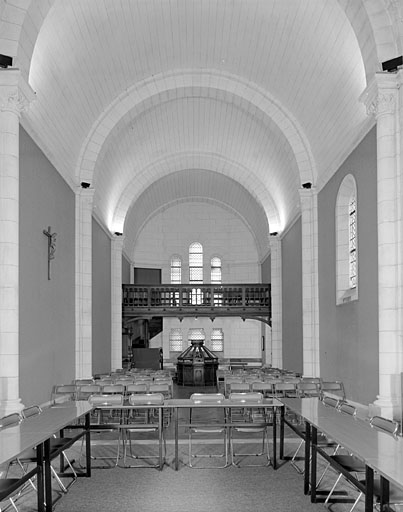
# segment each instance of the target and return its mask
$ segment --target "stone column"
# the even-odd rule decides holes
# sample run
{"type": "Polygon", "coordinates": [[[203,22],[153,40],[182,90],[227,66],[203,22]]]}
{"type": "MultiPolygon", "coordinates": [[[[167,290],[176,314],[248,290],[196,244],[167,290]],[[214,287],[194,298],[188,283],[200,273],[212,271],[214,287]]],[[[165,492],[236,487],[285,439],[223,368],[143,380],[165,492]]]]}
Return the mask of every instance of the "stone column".
{"type": "Polygon", "coordinates": [[[309,377],[320,377],[319,328],[319,311],[318,288],[318,223],[317,200],[317,193],[315,188],[303,188],[299,190],[301,204],[302,236],[302,292],[303,308],[302,312],[303,316],[303,375],[309,377]]]}
{"type": "Polygon", "coordinates": [[[92,207],[93,203],[94,189],[88,188],[77,188],[76,193],[76,378],[92,378],[92,207]]]}
{"type": "Polygon", "coordinates": [[[374,404],[383,416],[391,417],[399,414],[400,374],[403,370],[402,351],[402,237],[402,165],[399,151],[403,147],[402,128],[399,122],[398,101],[399,89],[403,75],[401,71],[397,73],[377,73],[362,96],[367,108],[367,112],[375,116],[377,124],[377,208],[378,222],[377,226],[378,242],[378,309],[379,331],[379,394],[374,404]]]}
{"type": "Polygon", "coordinates": [[[124,241],[124,237],[120,235],[113,235],[111,242],[111,367],[113,371],[122,367],[122,254],[124,241]]]}
{"type": "Polygon", "coordinates": [[[18,69],[2,69],[0,73],[0,412],[1,416],[20,411],[23,407],[19,394],[19,119],[22,111],[28,107],[30,101],[34,100],[34,93],[22,79],[18,69]]]}
{"type": "Polygon", "coordinates": [[[271,360],[267,361],[268,357],[270,357],[270,352],[266,343],[266,362],[271,363],[273,367],[282,368],[283,364],[282,349],[282,265],[281,240],[279,235],[270,235],[271,261],[271,296],[272,318],[271,343],[271,360]]]}

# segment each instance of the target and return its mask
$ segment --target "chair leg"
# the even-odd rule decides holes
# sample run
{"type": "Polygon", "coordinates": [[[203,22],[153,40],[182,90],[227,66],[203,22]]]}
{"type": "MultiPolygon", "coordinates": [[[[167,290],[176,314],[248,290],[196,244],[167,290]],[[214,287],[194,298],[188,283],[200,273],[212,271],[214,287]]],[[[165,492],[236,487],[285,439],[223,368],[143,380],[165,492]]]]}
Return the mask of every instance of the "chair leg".
{"type": "Polygon", "coordinates": [[[339,482],[342,476],[343,476],[342,473],[340,473],[335,483],[331,489],[324,503],[326,506],[328,503],[330,498],[339,482]]]}
{"type": "Polygon", "coordinates": [[[228,467],[229,463],[228,458],[228,444],[227,433],[226,428],[219,434],[223,433],[223,453],[218,454],[193,454],[192,445],[192,433],[193,433],[192,429],[189,429],[188,446],[189,467],[195,469],[222,469],[228,467]],[[195,458],[223,458],[223,456],[225,460],[224,465],[220,466],[208,466],[198,467],[193,465],[192,460],[195,458]]]}
{"type": "MultiPolygon", "coordinates": [[[[262,432],[262,451],[257,453],[246,453],[238,454],[238,456],[246,457],[257,456],[261,456],[266,455],[267,461],[265,464],[245,464],[241,466],[240,463],[235,461],[236,454],[234,446],[235,446],[234,440],[233,431],[231,431],[230,438],[230,450],[231,464],[236,467],[262,467],[269,466],[271,463],[269,448],[269,441],[267,429],[266,427],[262,432]]],[[[247,431],[244,432],[247,433],[247,431]]]]}
{"type": "Polygon", "coordinates": [[[291,464],[298,473],[303,474],[304,472],[304,470],[300,468],[299,467],[296,463],[296,459],[300,450],[302,447],[305,441],[303,440],[301,440],[291,460],[291,464]]]}

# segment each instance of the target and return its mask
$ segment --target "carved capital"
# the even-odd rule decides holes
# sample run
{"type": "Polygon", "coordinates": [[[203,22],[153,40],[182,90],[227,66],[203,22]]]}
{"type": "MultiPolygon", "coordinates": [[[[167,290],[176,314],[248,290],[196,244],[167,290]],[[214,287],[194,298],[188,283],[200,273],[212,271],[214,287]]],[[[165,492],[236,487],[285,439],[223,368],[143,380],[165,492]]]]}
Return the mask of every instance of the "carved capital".
{"type": "Polygon", "coordinates": [[[20,116],[22,112],[27,110],[30,104],[35,98],[35,94],[27,83],[22,78],[19,70],[15,69],[7,70],[0,70],[0,112],[10,112],[14,113],[18,116],[20,116]]]}
{"type": "Polygon", "coordinates": [[[386,93],[380,92],[371,102],[366,105],[368,115],[373,115],[377,117],[384,115],[394,115],[396,111],[396,97],[395,93],[391,92],[386,93]]]}

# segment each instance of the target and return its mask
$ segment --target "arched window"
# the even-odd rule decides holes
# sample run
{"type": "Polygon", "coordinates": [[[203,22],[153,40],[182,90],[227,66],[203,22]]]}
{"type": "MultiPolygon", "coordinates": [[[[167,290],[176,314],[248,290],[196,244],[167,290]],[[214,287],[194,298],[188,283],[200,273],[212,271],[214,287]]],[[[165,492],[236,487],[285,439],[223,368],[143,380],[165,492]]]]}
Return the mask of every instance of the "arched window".
{"type": "MultiPolygon", "coordinates": [[[[189,284],[203,284],[203,248],[201,244],[197,242],[190,244],[189,251],[189,284]]],[[[191,294],[191,303],[194,305],[198,305],[202,304],[203,300],[202,292],[200,288],[193,288],[191,294]]]]}
{"type": "Polygon", "coordinates": [[[222,352],[224,349],[224,337],[223,330],[220,328],[213,328],[211,334],[211,343],[210,347],[213,352],[222,352]]]}
{"type": "Polygon", "coordinates": [[[335,214],[336,226],[336,303],[341,304],[358,299],[358,249],[357,188],[355,178],[349,173],[343,180],[339,188],[336,204],[336,210],[335,214]]]}
{"type": "Polygon", "coordinates": [[[182,352],[183,348],[183,339],[182,330],[177,328],[174,328],[170,330],[169,339],[169,343],[170,351],[177,352],[182,352]]]}

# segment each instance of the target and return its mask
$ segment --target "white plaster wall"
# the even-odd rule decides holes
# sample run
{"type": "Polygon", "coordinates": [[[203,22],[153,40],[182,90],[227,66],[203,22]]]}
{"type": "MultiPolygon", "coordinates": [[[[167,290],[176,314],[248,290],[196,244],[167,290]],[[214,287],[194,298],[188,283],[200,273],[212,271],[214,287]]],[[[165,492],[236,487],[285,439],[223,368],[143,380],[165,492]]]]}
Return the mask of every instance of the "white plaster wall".
{"type": "MultiPolygon", "coordinates": [[[[174,254],[179,254],[183,257],[182,284],[188,283],[188,248],[191,243],[197,241],[203,245],[204,259],[204,283],[210,283],[210,258],[217,254],[222,260],[222,283],[254,283],[261,282],[261,275],[257,249],[254,237],[240,218],[227,209],[203,202],[189,202],[171,206],[154,217],[145,225],[138,238],[133,256],[133,260],[138,267],[153,267],[162,269],[162,283],[170,283],[170,257],[174,254]]],[[[164,319],[163,344],[164,354],[169,354],[169,333],[171,328],[181,328],[186,341],[189,328],[204,328],[206,335],[206,345],[209,346],[211,328],[222,328],[224,332],[224,353],[218,353],[218,357],[246,357],[250,358],[261,357],[261,322],[249,320],[243,321],[237,318],[216,318],[213,323],[210,319],[190,318],[181,322],[177,319],[164,319]]],[[[174,359],[179,353],[172,353],[174,359]]]]}

